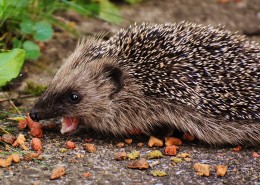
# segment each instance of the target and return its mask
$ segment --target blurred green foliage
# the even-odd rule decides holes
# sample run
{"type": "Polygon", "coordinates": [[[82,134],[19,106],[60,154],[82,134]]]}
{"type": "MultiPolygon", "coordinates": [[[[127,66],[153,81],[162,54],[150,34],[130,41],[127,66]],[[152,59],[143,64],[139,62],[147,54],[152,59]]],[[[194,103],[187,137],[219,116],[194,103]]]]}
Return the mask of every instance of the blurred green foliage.
{"type": "Polygon", "coordinates": [[[0,45],[5,49],[20,48],[26,50],[26,59],[36,60],[40,55],[40,49],[37,43],[52,38],[53,34],[53,27],[58,27],[63,30],[75,33],[74,28],[67,22],[56,17],[54,13],[61,11],[72,10],[84,16],[94,16],[96,17],[112,23],[119,24],[122,20],[119,9],[108,0],[38,0],[0,0],[0,35],[2,35],[2,39],[0,41],[0,45]]]}
{"type": "Polygon", "coordinates": [[[124,1],[130,4],[133,4],[141,2],[141,0],[126,0],[124,1]]]}
{"type": "Polygon", "coordinates": [[[63,3],[78,13],[85,16],[93,16],[111,23],[118,24],[122,21],[122,17],[121,17],[119,9],[112,3],[108,0],[76,0],[70,1],[66,0],[62,0],[63,3]]]}
{"type": "Polygon", "coordinates": [[[34,82],[30,81],[28,82],[27,83],[27,87],[25,89],[25,93],[27,94],[31,94],[37,96],[38,96],[44,92],[47,88],[46,86],[35,84],[34,82]]]}
{"type": "MultiPolygon", "coordinates": [[[[36,60],[41,54],[39,43],[51,39],[53,35],[55,27],[71,33],[76,34],[73,26],[70,22],[63,20],[55,15],[55,13],[70,10],[74,11],[84,16],[93,16],[111,23],[119,24],[122,20],[118,7],[116,6],[108,0],[0,0],[0,71],[2,66],[6,67],[1,69],[3,70],[9,67],[8,72],[13,75],[9,75],[10,79],[7,79],[8,75],[3,79],[0,74],[0,87],[7,82],[16,76],[17,76],[23,63],[24,59],[36,60]],[[22,50],[25,50],[25,57],[12,58],[12,62],[8,63],[2,60],[8,55],[17,56],[19,52],[21,57],[22,50]],[[10,68],[8,65],[12,66],[16,62],[18,68],[10,68]],[[20,48],[21,50],[17,50],[14,48],[20,48]]],[[[141,1],[139,0],[123,0],[126,2],[131,4],[141,1]]]]}

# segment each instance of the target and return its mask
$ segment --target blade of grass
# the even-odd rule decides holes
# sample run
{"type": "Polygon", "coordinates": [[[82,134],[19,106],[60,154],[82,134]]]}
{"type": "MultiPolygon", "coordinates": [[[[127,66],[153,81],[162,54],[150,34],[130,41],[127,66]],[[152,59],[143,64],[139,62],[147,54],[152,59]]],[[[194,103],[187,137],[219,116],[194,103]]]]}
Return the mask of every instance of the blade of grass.
{"type": "Polygon", "coordinates": [[[2,127],[0,127],[0,128],[4,133],[9,134],[11,134],[7,131],[2,127]]]}
{"type": "MultiPolygon", "coordinates": [[[[66,0],[61,0],[61,1],[70,6],[76,9],[78,9],[84,12],[86,12],[86,14],[92,15],[92,16],[97,18],[103,20],[102,17],[99,16],[94,14],[89,10],[80,6],[81,5],[78,5],[72,2],[70,2],[66,0]]],[[[101,11],[105,13],[116,17],[120,17],[120,18],[122,17],[117,14],[115,14],[109,11],[105,11],[103,10],[101,11]]],[[[115,23],[113,24],[120,25],[119,23],[115,23]]],[[[129,19],[128,21],[130,21],[129,19]]]]}
{"type": "Polygon", "coordinates": [[[4,96],[8,99],[10,104],[12,105],[10,106],[14,106],[13,107],[17,112],[19,115],[22,115],[18,108],[17,108],[13,102],[10,98],[11,97],[7,96],[3,91],[4,96]]]}

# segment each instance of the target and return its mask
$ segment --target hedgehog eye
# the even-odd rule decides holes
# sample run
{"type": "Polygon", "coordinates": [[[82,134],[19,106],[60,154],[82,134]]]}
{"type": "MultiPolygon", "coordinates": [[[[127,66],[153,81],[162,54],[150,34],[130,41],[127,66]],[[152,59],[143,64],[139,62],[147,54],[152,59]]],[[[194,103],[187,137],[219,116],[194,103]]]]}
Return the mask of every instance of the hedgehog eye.
{"type": "Polygon", "coordinates": [[[73,103],[78,103],[80,100],[80,95],[78,93],[72,92],[70,95],[70,102],[73,103]]]}

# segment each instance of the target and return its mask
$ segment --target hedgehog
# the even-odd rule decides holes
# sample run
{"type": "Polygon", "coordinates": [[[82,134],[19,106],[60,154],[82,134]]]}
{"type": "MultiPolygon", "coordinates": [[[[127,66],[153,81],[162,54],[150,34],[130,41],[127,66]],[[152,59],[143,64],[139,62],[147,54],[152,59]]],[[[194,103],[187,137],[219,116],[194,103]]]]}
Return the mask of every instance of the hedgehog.
{"type": "Polygon", "coordinates": [[[35,121],[57,117],[62,117],[61,133],[73,133],[81,124],[103,133],[107,133],[117,136],[126,135],[134,131],[149,135],[155,128],[163,126],[170,130],[178,130],[182,132],[189,133],[204,142],[213,145],[229,144],[234,145],[260,145],[260,85],[259,81],[260,75],[260,48],[258,43],[247,40],[244,36],[231,32],[220,26],[216,27],[199,25],[194,23],[181,22],[177,23],[155,24],[148,23],[136,24],[120,30],[108,40],[96,39],[83,39],[58,71],[47,89],[35,104],[30,113],[30,117],[35,121]]]}

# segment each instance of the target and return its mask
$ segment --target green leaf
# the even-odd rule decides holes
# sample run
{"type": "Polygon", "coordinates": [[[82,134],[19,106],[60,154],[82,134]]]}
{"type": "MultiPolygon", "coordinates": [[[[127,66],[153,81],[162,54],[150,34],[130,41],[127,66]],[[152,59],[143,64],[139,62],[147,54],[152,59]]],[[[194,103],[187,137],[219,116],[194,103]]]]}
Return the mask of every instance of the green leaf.
{"type": "Polygon", "coordinates": [[[34,32],[34,23],[32,21],[28,20],[24,20],[24,21],[20,23],[20,27],[22,32],[26,34],[29,34],[34,32]]]}
{"type": "Polygon", "coordinates": [[[12,49],[11,51],[3,53],[0,53],[0,87],[4,86],[4,85],[12,79],[17,77],[21,69],[24,62],[25,56],[25,51],[21,49],[12,49]]]}
{"type": "Polygon", "coordinates": [[[6,119],[8,119],[14,121],[18,121],[25,120],[25,117],[18,116],[16,117],[10,117],[6,119]]]}
{"type": "Polygon", "coordinates": [[[98,15],[100,10],[99,4],[95,3],[90,3],[86,4],[84,5],[86,6],[82,6],[90,12],[89,16],[90,15],[98,15]]]}
{"type": "Polygon", "coordinates": [[[39,21],[41,22],[36,22],[34,26],[34,32],[35,30],[33,37],[34,35],[34,39],[40,41],[44,41],[49,39],[52,38],[53,32],[52,26],[47,22],[43,21],[39,21]]]}
{"type": "Polygon", "coordinates": [[[13,6],[19,8],[23,8],[28,7],[28,6],[30,2],[30,0],[7,0],[9,6],[13,6]]]}
{"type": "Polygon", "coordinates": [[[100,8],[99,17],[104,20],[109,22],[119,24],[121,21],[122,23],[122,18],[120,14],[120,12],[116,6],[107,0],[100,0],[100,8]]]}
{"type": "Polygon", "coordinates": [[[13,38],[12,43],[12,48],[21,48],[22,44],[22,41],[17,39],[18,38],[13,38]]]}
{"type": "Polygon", "coordinates": [[[6,4],[6,0],[0,0],[0,6],[5,6],[6,4]]]}
{"type": "Polygon", "coordinates": [[[33,59],[33,60],[37,59],[40,55],[40,49],[38,45],[31,41],[28,41],[28,40],[23,43],[23,48],[26,52],[26,59],[33,59]]]}

